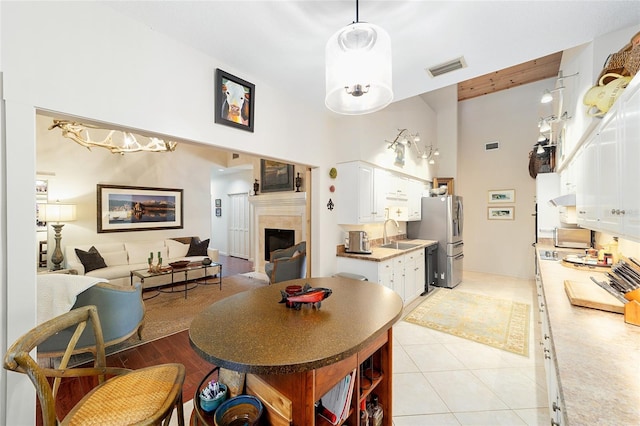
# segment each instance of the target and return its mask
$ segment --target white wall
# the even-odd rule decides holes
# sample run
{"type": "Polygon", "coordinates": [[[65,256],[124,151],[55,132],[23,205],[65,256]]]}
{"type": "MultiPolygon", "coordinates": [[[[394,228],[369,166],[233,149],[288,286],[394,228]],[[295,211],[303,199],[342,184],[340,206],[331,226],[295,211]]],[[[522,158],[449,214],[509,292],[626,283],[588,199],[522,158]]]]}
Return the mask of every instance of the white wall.
{"type": "MultiPolygon", "coordinates": [[[[69,245],[142,240],[172,237],[197,236],[203,240],[212,237],[210,216],[213,207],[208,199],[203,197],[210,193],[210,176],[212,167],[223,162],[226,157],[208,146],[180,143],[173,153],[139,153],[124,155],[111,154],[108,150],[99,148],[88,149],[62,136],[59,129],[48,130],[53,118],[37,114],[36,121],[36,170],[54,174],[47,176],[49,183],[49,202],[58,201],[77,204],[77,220],[64,225],[62,247],[69,245]],[[183,189],[183,229],[104,233],[97,234],[97,210],[96,187],[97,183],[104,184],[183,189]]],[[[53,232],[49,232],[49,247],[53,247],[53,232]]],[[[212,238],[211,247],[216,247],[216,239],[212,238]]]]}
{"type": "Polygon", "coordinates": [[[538,82],[468,100],[459,103],[459,128],[458,179],[456,192],[464,197],[465,213],[464,239],[465,243],[465,270],[471,270],[532,279],[534,271],[534,251],[531,245],[535,240],[534,206],[535,182],[528,174],[528,154],[536,142],[538,135],[537,123],[539,98],[550,81],[538,82]],[[488,190],[514,189],[516,196],[515,203],[506,205],[515,207],[515,220],[487,220],[488,190]],[[492,141],[500,141],[500,149],[486,152],[483,145],[492,141]]]}

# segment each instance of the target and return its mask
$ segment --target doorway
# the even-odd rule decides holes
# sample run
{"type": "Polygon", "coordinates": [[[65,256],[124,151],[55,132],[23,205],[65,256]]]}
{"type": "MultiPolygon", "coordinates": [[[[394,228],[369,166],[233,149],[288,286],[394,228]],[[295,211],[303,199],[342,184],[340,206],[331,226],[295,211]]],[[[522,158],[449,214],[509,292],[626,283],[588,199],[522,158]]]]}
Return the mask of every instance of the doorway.
{"type": "Polygon", "coordinates": [[[229,200],[230,210],[229,214],[228,243],[229,244],[228,251],[230,256],[246,259],[250,258],[251,249],[250,238],[250,211],[247,192],[238,194],[229,194],[229,200]]]}

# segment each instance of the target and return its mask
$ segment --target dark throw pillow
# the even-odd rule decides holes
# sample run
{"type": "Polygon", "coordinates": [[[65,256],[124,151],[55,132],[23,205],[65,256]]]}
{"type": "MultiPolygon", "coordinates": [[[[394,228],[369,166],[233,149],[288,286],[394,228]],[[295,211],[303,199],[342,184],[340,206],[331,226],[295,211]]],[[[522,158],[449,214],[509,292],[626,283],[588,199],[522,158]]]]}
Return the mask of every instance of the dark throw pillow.
{"type": "Polygon", "coordinates": [[[76,254],[80,260],[84,267],[86,273],[90,271],[107,267],[107,266],[103,258],[98,251],[93,245],[88,251],[84,251],[76,248],[75,250],[76,254]]]}
{"type": "Polygon", "coordinates": [[[188,251],[186,257],[194,256],[208,256],[207,249],[210,241],[211,240],[207,239],[203,241],[198,241],[192,240],[188,251]]]}

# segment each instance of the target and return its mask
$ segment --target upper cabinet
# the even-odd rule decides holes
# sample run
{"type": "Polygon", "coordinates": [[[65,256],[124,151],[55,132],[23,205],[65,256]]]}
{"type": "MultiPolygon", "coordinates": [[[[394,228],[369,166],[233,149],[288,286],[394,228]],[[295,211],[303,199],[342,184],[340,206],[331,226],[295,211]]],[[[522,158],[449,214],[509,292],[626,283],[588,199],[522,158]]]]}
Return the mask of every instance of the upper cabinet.
{"type": "Polygon", "coordinates": [[[335,207],[337,211],[338,224],[359,224],[381,222],[385,220],[384,201],[384,192],[380,193],[377,187],[384,187],[386,182],[386,172],[367,164],[358,162],[340,164],[337,166],[338,176],[338,184],[335,207]]]}
{"type": "Polygon", "coordinates": [[[612,234],[640,242],[640,176],[640,82],[636,78],[634,84],[630,84],[599,125],[586,141],[574,159],[572,166],[576,175],[576,203],[577,223],[583,227],[612,234]]]}
{"type": "Polygon", "coordinates": [[[337,166],[338,171],[336,197],[336,205],[338,224],[360,224],[382,222],[386,219],[384,210],[388,210],[388,217],[400,221],[421,220],[421,197],[425,184],[418,180],[408,178],[366,163],[355,161],[357,162],[342,163],[337,166]]]}

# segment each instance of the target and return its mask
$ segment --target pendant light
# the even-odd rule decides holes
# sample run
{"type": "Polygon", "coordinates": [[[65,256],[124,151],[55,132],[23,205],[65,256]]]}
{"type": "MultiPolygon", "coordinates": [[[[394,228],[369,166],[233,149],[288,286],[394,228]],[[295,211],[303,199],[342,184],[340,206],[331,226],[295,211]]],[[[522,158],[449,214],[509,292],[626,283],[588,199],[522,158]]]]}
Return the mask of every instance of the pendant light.
{"type": "Polygon", "coordinates": [[[358,0],[356,0],[356,21],[349,25],[337,31],[328,41],[326,47],[326,94],[325,103],[328,109],[340,114],[355,115],[371,113],[383,109],[393,101],[392,80],[391,42],[388,32],[376,25],[359,21],[358,0]]]}

